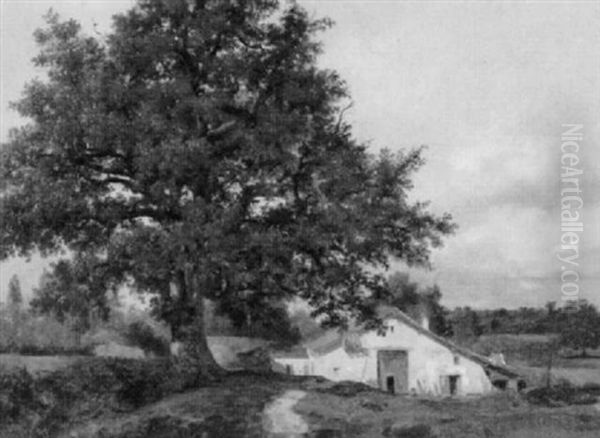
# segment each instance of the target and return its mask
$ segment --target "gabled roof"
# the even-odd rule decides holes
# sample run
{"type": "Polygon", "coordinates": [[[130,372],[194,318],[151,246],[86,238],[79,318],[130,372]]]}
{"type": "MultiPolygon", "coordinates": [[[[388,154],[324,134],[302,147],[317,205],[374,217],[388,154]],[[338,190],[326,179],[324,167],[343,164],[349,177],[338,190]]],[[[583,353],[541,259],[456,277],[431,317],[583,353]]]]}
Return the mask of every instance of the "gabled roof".
{"type": "Polygon", "coordinates": [[[342,347],[349,356],[358,356],[366,354],[366,350],[361,346],[360,337],[361,331],[354,329],[343,331],[332,329],[314,339],[307,341],[303,344],[309,352],[318,355],[324,355],[342,347]]]}
{"type": "Polygon", "coordinates": [[[359,333],[355,330],[343,332],[335,329],[327,331],[321,335],[305,342],[301,345],[299,345],[289,350],[276,352],[272,355],[277,358],[309,358],[308,351],[318,356],[325,355],[342,347],[349,356],[365,355],[366,351],[360,344],[359,333]]]}
{"type": "Polygon", "coordinates": [[[318,355],[326,354],[339,348],[343,346],[344,342],[344,337],[343,333],[336,329],[332,329],[327,331],[321,335],[317,337],[307,341],[302,344],[305,348],[318,355]]]}

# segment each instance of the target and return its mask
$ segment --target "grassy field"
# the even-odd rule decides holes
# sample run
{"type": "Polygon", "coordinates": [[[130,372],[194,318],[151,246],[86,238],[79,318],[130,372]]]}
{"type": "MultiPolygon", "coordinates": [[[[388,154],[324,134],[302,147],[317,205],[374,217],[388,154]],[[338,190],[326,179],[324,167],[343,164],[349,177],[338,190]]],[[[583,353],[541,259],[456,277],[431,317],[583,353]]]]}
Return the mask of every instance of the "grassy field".
{"type": "MultiPolygon", "coordinates": [[[[551,378],[553,383],[566,382],[576,386],[581,386],[587,384],[596,384],[600,385],[600,367],[573,367],[553,367],[551,371],[551,378]]],[[[518,365],[513,367],[523,376],[530,386],[541,386],[545,385],[547,378],[547,369],[543,367],[535,367],[524,365],[518,365]]],[[[600,360],[596,361],[600,364],[600,360]]]]}
{"type": "MultiPolygon", "coordinates": [[[[539,335],[523,334],[519,335],[507,334],[498,334],[482,336],[469,346],[473,350],[485,355],[502,352],[508,364],[513,367],[526,378],[529,386],[544,385],[546,381],[549,352],[548,345],[549,337],[545,335],[539,335]]],[[[552,382],[567,381],[574,385],[595,384],[600,384],[600,351],[589,351],[588,354],[593,357],[584,358],[571,356],[567,357],[564,350],[561,355],[554,355],[552,361],[552,382]]]]}
{"type": "Polygon", "coordinates": [[[66,367],[82,357],[84,356],[33,356],[14,354],[0,354],[0,369],[10,370],[20,368],[24,368],[32,374],[45,373],[54,371],[66,367]]]}
{"type": "Polygon", "coordinates": [[[600,355],[588,358],[569,357],[571,358],[561,357],[556,358],[553,362],[553,366],[560,368],[587,369],[591,369],[600,370],[600,355]]]}
{"type": "Polygon", "coordinates": [[[551,427],[543,427],[541,428],[536,428],[522,429],[511,433],[505,438],[597,438],[599,432],[594,430],[590,431],[580,431],[574,430],[565,432],[564,430],[557,430],[551,427]]]}
{"type": "MultiPolygon", "coordinates": [[[[495,334],[493,335],[484,335],[465,346],[479,353],[487,356],[493,353],[503,353],[507,362],[511,362],[526,363],[531,366],[536,366],[545,365],[548,358],[549,348],[549,342],[552,337],[548,335],[526,334],[495,334]]],[[[565,349],[561,349],[561,355],[553,357],[557,366],[566,368],[571,367],[585,367],[600,368],[600,349],[586,351],[591,358],[584,359],[576,357],[577,352],[565,349]]]]}

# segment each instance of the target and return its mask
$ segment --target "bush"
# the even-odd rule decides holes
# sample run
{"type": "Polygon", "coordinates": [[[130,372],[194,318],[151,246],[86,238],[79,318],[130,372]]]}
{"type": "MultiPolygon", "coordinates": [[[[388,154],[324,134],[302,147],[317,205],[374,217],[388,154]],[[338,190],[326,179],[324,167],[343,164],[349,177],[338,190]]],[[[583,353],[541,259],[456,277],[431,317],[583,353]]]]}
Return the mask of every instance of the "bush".
{"type": "Polygon", "coordinates": [[[597,400],[594,390],[583,387],[575,387],[565,383],[548,388],[537,388],[530,391],[526,394],[526,398],[530,403],[544,406],[555,407],[565,405],[595,404],[597,400]]]}
{"type": "Polygon", "coordinates": [[[119,388],[116,393],[118,403],[128,406],[138,407],[144,404],[155,401],[171,393],[182,391],[198,385],[198,373],[189,371],[188,367],[180,367],[178,360],[162,359],[146,363],[137,360],[127,361],[117,361],[111,364],[110,367],[119,383],[119,388]]]}
{"type": "Polygon", "coordinates": [[[171,394],[198,386],[202,383],[199,372],[190,364],[175,358],[161,358],[150,360],[144,360],[113,358],[85,358],[66,368],[55,371],[47,375],[34,378],[23,369],[15,372],[0,374],[0,436],[4,436],[2,427],[12,422],[30,427],[34,423],[32,437],[54,435],[70,418],[86,419],[108,412],[120,412],[133,409],[171,394]]]}
{"type": "Polygon", "coordinates": [[[437,438],[433,432],[430,426],[423,424],[419,424],[415,425],[403,426],[404,425],[397,426],[393,426],[389,429],[384,430],[384,436],[390,436],[400,438],[437,438]]]}
{"type": "Polygon", "coordinates": [[[600,397],[600,383],[590,382],[586,383],[582,386],[583,390],[589,394],[599,395],[600,397]]]}
{"type": "Polygon", "coordinates": [[[179,392],[194,386],[197,381],[198,373],[188,367],[181,367],[178,359],[164,358],[146,360],[115,358],[93,358],[95,359],[81,361],[72,366],[56,372],[51,376],[53,380],[52,386],[58,386],[71,385],[78,394],[86,394],[92,398],[109,395],[113,397],[113,404],[117,405],[119,409],[135,407],[155,401],[170,393],[179,392]]]}
{"type": "Polygon", "coordinates": [[[353,397],[360,393],[367,392],[372,392],[376,390],[370,386],[360,382],[348,381],[341,381],[336,383],[329,387],[317,389],[319,390],[317,391],[329,393],[342,397],[353,397]]]}
{"type": "Polygon", "coordinates": [[[0,372],[0,423],[16,419],[21,413],[23,407],[31,404],[34,399],[34,381],[32,376],[24,368],[18,370],[14,370],[9,372],[0,372]]]}
{"type": "Polygon", "coordinates": [[[38,316],[22,311],[15,315],[7,314],[6,309],[0,308],[0,351],[8,353],[33,354],[47,355],[52,354],[62,354],[66,352],[72,352],[77,355],[81,349],[79,342],[80,335],[73,331],[68,324],[64,324],[49,316],[38,316]]]}
{"type": "Polygon", "coordinates": [[[470,345],[465,346],[480,354],[487,356],[494,353],[502,352],[508,362],[523,361],[531,365],[544,366],[547,364],[547,359],[552,337],[541,335],[522,335],[498,334],[496,335],[486,335],[482,336],[475,342],[470,345]]]}
{"type": "Polygon", "coordinates": [[[144,351],[153,353],[157,356],[168,356],[170,353],[170,346],[168,340],[156,334],[153,328],[148,324],[143,321],[135,321],[128,325],[125,335],[126,339],[132,344],[138,346],[144,350],[144,351]]]}

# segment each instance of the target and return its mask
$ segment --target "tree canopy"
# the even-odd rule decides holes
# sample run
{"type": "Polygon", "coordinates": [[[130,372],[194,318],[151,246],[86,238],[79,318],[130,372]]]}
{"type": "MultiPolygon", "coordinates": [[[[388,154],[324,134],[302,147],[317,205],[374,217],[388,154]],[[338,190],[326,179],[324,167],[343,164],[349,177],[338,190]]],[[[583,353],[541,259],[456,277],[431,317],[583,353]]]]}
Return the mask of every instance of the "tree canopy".
{"type": "Polygon", "coordinates": [[[600,347],[600,314],[594,305],[584,300],[579,300],[575,306],[568,307],[564,310],[565,316],[561,322],[559,337],[559,345],[581,351],[582,356],[587,356],[587,350],[594,349],[600,347]]]}
{"type": "Polygon", "coordinates": [[[484,333],[484,328],[481,323],[478,313],[468,306],[456,308],[449,317],[451,323],[453,335],[457,341],[462,342],[472,341],[480,336],[484,333]]]}
{"type": "MultiPolygon", "coordinates": [[[[421,149],[372,156],[365,145],[356,141],[342,113],[349,97],[346,86],[336,72],[318,67],[316,60],[321,48],[316,34],[330,26],[329,20],[313,20],[296,3],[283,10],[274,0],[231,1],[141,0],[132,10],[114,17],[113,32],[103,37],[83,36],[79,24],[48,14],[48,26],[34,34],[41,52],[33,61],[47,73],[47,78],[29,83],[15,108],[31,122],[12,131],[10,140],[2,146],[2,207],[4,218],[0,227],[0,256],[6,257],[38,250],[46,254],[68,249],[91,261],[87,268],[102,275],[104,284],[130,281],[138,290],[152,294],[155,313],[172,325],[175,335],[194,322],[201,322],[203,297],[213,299],[225,313],[254,312],[262,314],[290,297],[306,300],[327,325],[344,325],[351,316],[361,321],[375,321],[372,298],[385,293],[385,280],[379,272],[393,256],[411,265],[427,265],[431,249],[441,244],[442,237],[454,230],[450,216],[430,214],[425,203],[408,201],[412,173],[423,164],[421,149]]],[[[202,339],[201,327],[193,332],[202,339]]]]}
{"type": "Polygon", "coordinates": [[[442,295],[440,288],[437,284],[429,287],[422,288],[415,282],[411,280],[409,274],[397,271],[390,275],[387,280],[388,295],[383,302],[401,310],[417,321],[427,318],[429,329],[436,334],[447,337],[452,336],[453,332],[448,317],[451,312],[440,303],[442,295]]]}

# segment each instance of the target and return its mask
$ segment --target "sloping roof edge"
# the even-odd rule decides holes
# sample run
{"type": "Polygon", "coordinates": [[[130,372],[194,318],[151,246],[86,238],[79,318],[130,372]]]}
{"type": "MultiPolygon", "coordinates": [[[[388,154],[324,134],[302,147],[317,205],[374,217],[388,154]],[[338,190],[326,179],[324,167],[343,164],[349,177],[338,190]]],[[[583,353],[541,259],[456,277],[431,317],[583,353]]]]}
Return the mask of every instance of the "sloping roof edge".
{"type": "Polygon", "coordinates": [[[438,335],[423,327],[399,309],[387,308],[382,311],[380,316],[384,319],[396,319],[404,323],[423,335],[444,346],[457,354],[472,360],[486,368],[504,375],[510,378],[514,378],[519,377],[519,374],[509,368],[495,364],[486,357],[472,351],[464,347],[459,346],[451,341],[438,335]]]}
{"type": "Polygon", "coordinates": [[[333,351],[344,346],[344,334],[340,332],[336,334],[335,338],[322,345],[315,346],[311,346],[309,342],[305,343],[304,345],[306,349],[319,355],[323,355],[333,351]]]}

